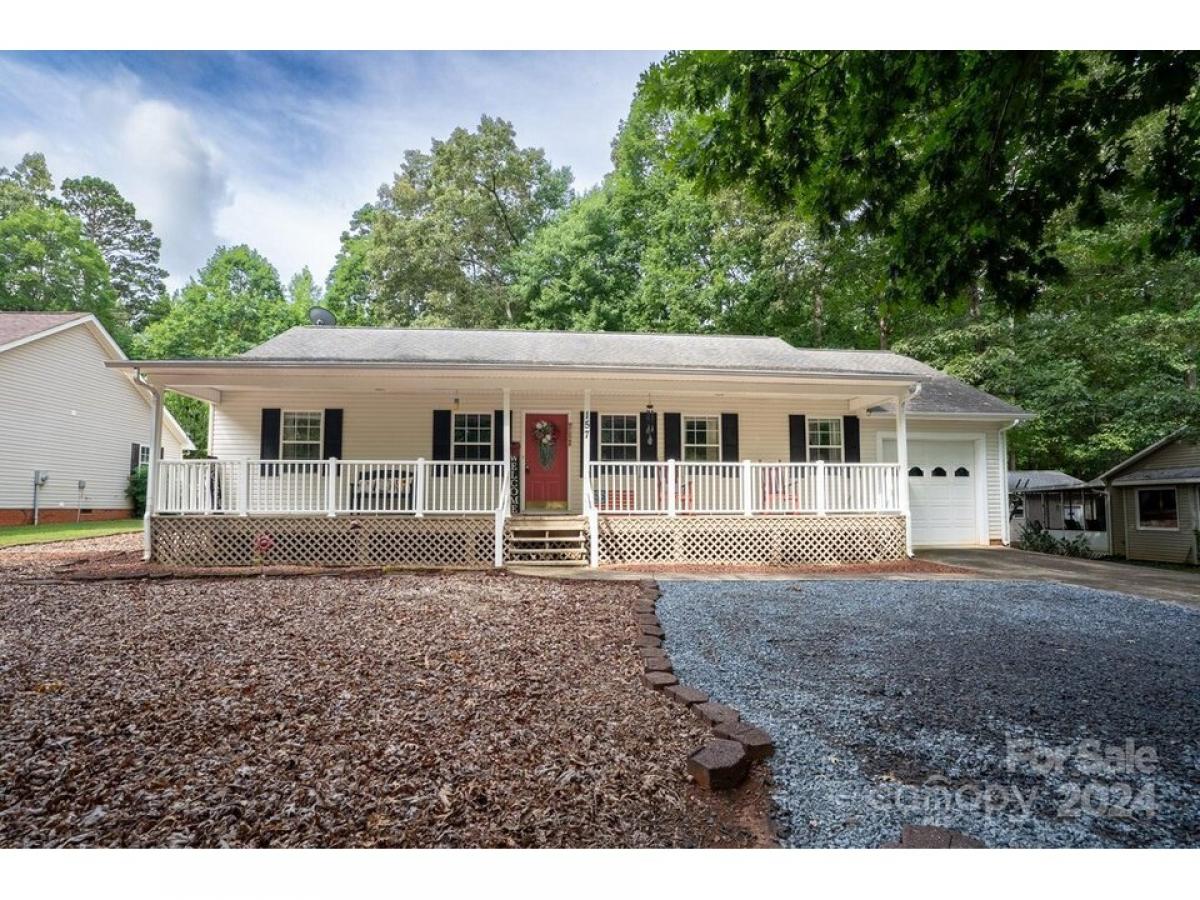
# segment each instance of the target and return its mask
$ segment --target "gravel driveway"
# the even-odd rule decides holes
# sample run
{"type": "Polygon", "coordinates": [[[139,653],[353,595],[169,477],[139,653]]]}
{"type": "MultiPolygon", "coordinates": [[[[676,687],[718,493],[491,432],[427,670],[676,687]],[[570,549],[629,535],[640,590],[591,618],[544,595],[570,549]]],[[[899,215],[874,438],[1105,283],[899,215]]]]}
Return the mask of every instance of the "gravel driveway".
{"type": "Polygon", "coordinates": [[[677,674],[770,731],[779,746],[771,765],[783,841],[794,846],[871,847],[896,839],[903,824],[932,824],[959,829],[994,846],[1200,846],[1200,613],[1190,609],[1077,587],[1027,582],[808,581],[804,582],[667,582],[658,609],[677,674]]]}

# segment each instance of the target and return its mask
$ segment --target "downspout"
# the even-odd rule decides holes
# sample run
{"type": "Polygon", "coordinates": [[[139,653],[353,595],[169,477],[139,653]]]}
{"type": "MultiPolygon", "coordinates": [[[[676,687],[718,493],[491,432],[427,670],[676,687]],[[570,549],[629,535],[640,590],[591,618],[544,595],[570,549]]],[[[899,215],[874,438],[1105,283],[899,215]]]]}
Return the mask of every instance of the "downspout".
{"type": "Polygon", "coordinates": [[[135,382],[151,393],[153,400],[153,407],[151,427],[150,458],[147,475],[145,506],[143,521],[143,561],[150,561],[152,556],[152,511],[157,501],[156,485],[158,474],[162,424],[163,390],[152,385],[143,375],[139,369],[135,369],[135,382]]]}
{"type": "Polygon", "coordinates": [[[1011,546],[1011,499],[1008,484],[1008,474],[1009,466],[1007,440],[1007,431],[1021,423],[1021,419],[1014,419],[1011,423],[1000,428],[999,433],[1000,451],[1002,463],[1001,474],[1002,479],[1004,504],[1002,522],[1002,542],[1004,546],[1011,546]]]}

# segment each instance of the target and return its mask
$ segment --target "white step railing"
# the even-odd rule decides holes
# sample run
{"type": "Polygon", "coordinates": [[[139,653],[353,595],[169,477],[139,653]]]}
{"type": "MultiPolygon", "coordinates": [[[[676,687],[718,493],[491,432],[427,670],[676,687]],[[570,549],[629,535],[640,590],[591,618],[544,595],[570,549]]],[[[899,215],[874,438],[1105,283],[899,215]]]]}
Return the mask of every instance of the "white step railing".
{"type": "Polygon", "coordinates": [[[418,460],[374,461],[331,461],[221,460],[160,461],[155,506],[156,514],[297,515],[406,514],[417,516],[428,514],[494,514],[508,495],[508,482],[505,462],[450,462],[418,460]]]}
{"type": "Polygon", "coordinates": [[[598,462],[589,464],[589,484],[594,508],[599,515],[668,515],[691,514],[728,515],[863,513],[899,513],[899,465],[871,463],[759,463],[748,461],[737,463],[668,462],[598,462]]]}

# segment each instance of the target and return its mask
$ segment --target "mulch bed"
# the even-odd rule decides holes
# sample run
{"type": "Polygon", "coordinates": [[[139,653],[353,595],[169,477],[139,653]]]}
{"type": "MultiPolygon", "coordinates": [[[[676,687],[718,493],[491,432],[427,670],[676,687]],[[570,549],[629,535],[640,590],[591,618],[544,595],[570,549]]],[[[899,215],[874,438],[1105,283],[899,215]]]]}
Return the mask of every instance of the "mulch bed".
{"type": "Polygon", "coordinates": [[[729,796],[702,793],[685,776],[685,759],[708,732],[690,712],[640,684],[641,659],[632,647],[634,583],[558,581],[474,573],[367,577],[141,579],[79,584],[54,576],[87,565],[119,565],[134,535],[0,551],[0,809],[0,846],[756,846],[771,843],[767,793],[762,774],[729,796]]]}

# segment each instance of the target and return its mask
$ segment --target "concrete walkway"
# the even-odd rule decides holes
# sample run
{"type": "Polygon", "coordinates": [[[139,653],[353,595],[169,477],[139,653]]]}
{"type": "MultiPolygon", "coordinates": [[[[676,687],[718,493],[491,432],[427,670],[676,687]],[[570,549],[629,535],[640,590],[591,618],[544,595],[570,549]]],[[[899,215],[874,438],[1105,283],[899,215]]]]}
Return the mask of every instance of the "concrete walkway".
{"type": "Polygon", "coordinates": [[[1200,570],[1190,572],[1117,562],[1070,558],[997,547],[919,551],[918,558],[969,569],[975,577],[993,580],[1043,580],[1113,591],[1196,606],[1200,605],[1200,570]]]}

